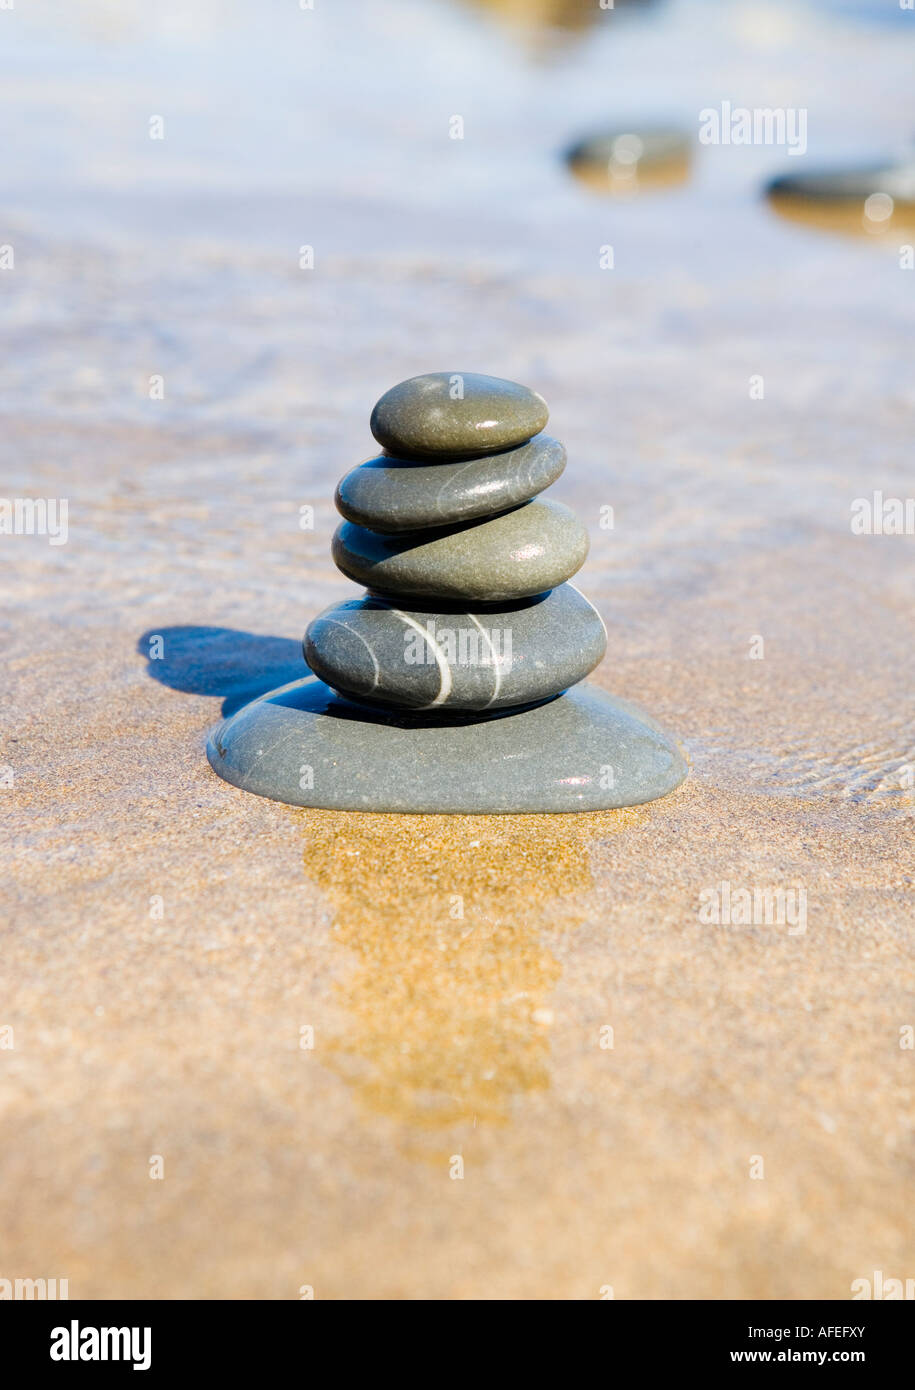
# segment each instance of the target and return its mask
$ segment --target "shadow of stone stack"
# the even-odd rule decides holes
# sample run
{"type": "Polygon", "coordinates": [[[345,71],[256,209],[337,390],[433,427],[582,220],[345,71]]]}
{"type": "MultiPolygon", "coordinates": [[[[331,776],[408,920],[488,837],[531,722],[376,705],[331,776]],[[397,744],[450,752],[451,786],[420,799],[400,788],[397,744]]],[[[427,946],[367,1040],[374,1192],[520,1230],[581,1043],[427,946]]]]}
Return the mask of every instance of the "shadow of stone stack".
{"type": "Polygon", "coordinates": [[[336,505],[345,519],[334,535],[331,554],[342,573],[367,588],[364,596],[333,605],[310,623],[304,639],[305,661],[320,680],[298,682],[239,711],[211,740],[210,759],[216,770],[238,786],[296,804],[341,809],[414,812],[529,812],[595,810],[637,804],[666,793],[682,780],[687,769],[675,744],[647,716],[600,690],[579,684],[606,653],[607,635],[599,614],[570,581],[588,554],[588,535],[573,511],[539,494],[561,475],[567,456],[561,443],[543,433],[549,410],[540,395],[516,383],[477,374],[435,373],[404,381],[384,394],[373,409],[370,428],[384,452],[348,472],[337,487],[336,505]]]}

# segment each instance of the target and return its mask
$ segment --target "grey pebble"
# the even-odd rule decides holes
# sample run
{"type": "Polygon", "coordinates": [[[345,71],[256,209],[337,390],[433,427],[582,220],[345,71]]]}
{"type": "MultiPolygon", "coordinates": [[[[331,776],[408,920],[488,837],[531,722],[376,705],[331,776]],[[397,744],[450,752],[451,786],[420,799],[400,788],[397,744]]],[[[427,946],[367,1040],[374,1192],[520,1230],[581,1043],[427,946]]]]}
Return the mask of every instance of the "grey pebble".
{"type": "Polygon", "coordinates": [[[563,444],[542,433],[520,447],[468,460],[431,463],[380,455],[351,470],[339,482],[335,498],[337,509],[348,521],[379,531],[393,533],[461,522],[503,511],[535,497],[561,475],[567,458],[563,444]]]}
{"type": "Polygon", "coordinates": [[[419,813],[579,812],[641,804],[672,791],[686,777],[687,766],[674,740],[638,708],[584,683],[545,703],[493,715],[417,714],[376,711],[337,696],[324,682],[307,677],[248,704],[215,730],[207,745],[208,760],[219,775],[241,789],[293,805],[329,809],[419,813]]]}
{"type": "Polygon", "coordinates": [[[304,658],[313,672],[337,691],[358,699],[412,709],[490,710],[516,706],[554,696],[585,677],[601,661],[606,649],[606,632],[599,614],[577,589],[565,583],[543,596],[472,613],[459,609],[400,608],[387,601],[369,596],[333,605],[311,622],[304,638],[304,658]]]}
{"type": "Polygon", "coordinates": [[[389,536],[345,521],[337,528],[332,543],[332,556],[339,569],[349,578],[380,594],[473,604],[511,600],[545,592],[570,578],[585,561],[589,545],[586,529],[570,509],[552,500],[537,499],[500,515],[454,527],[389,536]]]}
{"type": "Polygon", "coordinates": [[[829,202],[862,203],[875,194],[882,194],[903,205],[915,203],[915,163],[905,165],[877,164],[856,168],[815,169],[798,174],[782,175],[768,184],[767,191],[769,197],[829,202]]]}
{"type": "Polygon", "coordinates": [[[389,453],[441,457],[479,454],[518,446],[543,430],[550,414],[543,398],[528,387],[503,379],[479,374],[439,372],[411,378],[389,389],[376,403],[369,422],[373,436],[389,453]]]}
{"type": "Polygon", "coordinates": [[[658,128],[629,129],[621,127],[593,134],[573,145],[565,155],[571,165],[591,165],[606,170],[608,166],[632,167],[639,171],[668,162],[689,159],[693,143],[689,136],[681,130],[658,128]]]}

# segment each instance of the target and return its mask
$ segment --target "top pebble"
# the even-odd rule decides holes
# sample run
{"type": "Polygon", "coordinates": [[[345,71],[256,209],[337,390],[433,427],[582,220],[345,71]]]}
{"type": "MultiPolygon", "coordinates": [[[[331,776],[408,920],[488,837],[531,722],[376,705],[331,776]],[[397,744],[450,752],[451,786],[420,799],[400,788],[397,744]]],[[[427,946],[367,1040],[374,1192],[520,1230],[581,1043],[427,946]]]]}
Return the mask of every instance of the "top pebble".
{"type": "Polygon", "coordinates": [[[393,454],[445,459],[484,454],[519,446],[544,429],[548,419],[548,407],[540,395],[519,383],[479,374],[442,372],[408,379],[391,388],[376,402],[370,421],[371,432],[384,449],[393,454]]]}

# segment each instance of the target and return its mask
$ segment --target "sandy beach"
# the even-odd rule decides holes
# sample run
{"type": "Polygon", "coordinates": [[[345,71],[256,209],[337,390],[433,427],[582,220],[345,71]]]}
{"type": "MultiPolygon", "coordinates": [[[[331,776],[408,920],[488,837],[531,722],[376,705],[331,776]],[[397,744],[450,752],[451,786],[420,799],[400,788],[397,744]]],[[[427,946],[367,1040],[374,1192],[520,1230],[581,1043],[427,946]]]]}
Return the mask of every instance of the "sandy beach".
{"type": "Polygon", "coordinates": [[[912,495],[913,291],[893,237],[835,235],[778,218],[758,190],[794,162],[782,149],[698,150],[687,182],[618,201],[574,180],[558,152],[589,127],[658,111],[687,125],[723,95],[810,105],[810,160],[892,149],[911,111],[912,30],[868,23],[845,7],[738,6],[724,25],[682,3],[559,36],[552,59],[483,7],[353,4],[358,14],[201,5],[193,22],[134,3],[107,20],[102,5],[79,4],[52,43],[14,11],[17,76],[0,96],[15,142],[0,241],[15,246],[15,268],[0,275],[5,302],[4,495],[69,499],[66,544],[36,534],[0,536],[3,660],[0,994],[0,1277],[67,1278],[73,1298],[411,1299],[850,1298],[854,1279],[915,1276],[913,1241],[915,814],[915,538],[851,531],[854,499],[912,495]],[[320,608],[356,592],[329,559],[335,481],[374,449],[366,424],[374,400],[399,378],[452,367],[525,381],[545,396],[570,463],[552,491],[587,523],[592,547],[579,579],[610,633],[594,684],[643,705],[683,741],[691,775],[673,795],[638,809],[573,816],[397,816],[297,810],[238,792],[211,773],[206,734],[245,700],[302,675],[301,633],[320,608]],[[803,891],[804,923],[709,923],[699,909],[727,889],[803,891]],[[465,140],[448,139],[452,113],[465,113],[465,140]]]}

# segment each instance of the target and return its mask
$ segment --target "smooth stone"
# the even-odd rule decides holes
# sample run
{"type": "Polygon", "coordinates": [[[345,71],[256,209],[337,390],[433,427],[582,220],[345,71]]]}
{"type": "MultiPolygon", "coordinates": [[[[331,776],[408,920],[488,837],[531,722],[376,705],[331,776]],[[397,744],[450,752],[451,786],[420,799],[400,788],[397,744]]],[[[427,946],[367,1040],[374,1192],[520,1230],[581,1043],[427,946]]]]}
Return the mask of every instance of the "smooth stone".
{"type": "Polygon", "coordinates": [[[552,500],[537,499],[500,515],[454,527],[390,536],[344,521],[337,529],[332,540],[332,556],[339,569],[350,579],[384,595],[404,595],[462,603],[509,601],[542,593],[568,580],[583,564],[589,545],[586,529],[570,509],[552,500]]]}
{"type": "Polygon", "coordinates": [[[894,203],[909,204],[915,203],[915,163],[897,166],[877,163],[871,166],[815,170],[778,177],[768,184],[767,193],[770,198],[792,198],[814,201],[864,203],[869,197],[882,194],[892,198],[894,203]]]}
{"type": "Polygon", "coordinates": [[[474,373],[441,373],[418,376],[397,384],[382,395],[372,411],[370,426],[374,438],[392,455],[448,457],[458,455],[477,455],[520,445],[544,429],[548,419],[548,408],[542,397],[525,386],[507,380],[474,373]],[[463,398],[452,398],[459,387],[463,398]]]}
{"type": "Polygon", "coordinates": [[[469,460],[428,463],[380,455],[349,471],[338,484],[335,500],[338,511],[349,521],[377,531],[393,533],[456,523],[500,512],[533,498],[559,478],[567,461],[564,445],[543,433],[520,447],[469,460]]]}
{"type": "Polygon", "coordinates": [[[663,162],[690,156],[692,145],[690,137],[682,131],[668,128],[649,128],[635,129],[618,128],[590,135],[572,146],[566,154],[569,162],[586,162],[607,165],[611,162],[618,165],[637,165],[663,162]]]}
{"type": "Polygon", "coordinates": [[[618,128],[593,134],[567,149],[566,160],[573,173],[586,183],[598,190],[623,193],[640,191],[645,188],[672,186],[683,182],[689,175],[692,152],[692,138],[683,131],[663,128],[624,129],[618,128]]]}
{"type": "Polygon", "coordinates": [[[674,740],[638,708],[584,683],[543,704],[487,715],[388,713],[346,700],[313,677],[286,686],[247,705],[215,730],[206,745],[209,761],[219,775],[240,789],[296,806],[331,809],[412,813],[514,813],[575,812],[639,805],[672,791],[687,775],[686,763],[674,740]]]}
{"type": "Polygon", "coordinates": [[[827,233],[858,237],[890,236],[900,244],[910,242],[915,236],[915,164],[896,166],[878,165],[868,168],[827,170],[785,175],[771,182],[766,190],[768,204],[777,215],[793,223],[827,233]]]}
{"type": "Polygon", "coordinates": [[[371,595],[331,606],[308,626],[303,644],[306,663],[317,676],[340,693],[358,699],[412,709],[496,710],[553,697],[585,677],[601,660],[606,650],[606,631],[599,614],[577,589],[567,583],[540,597],[475,613],[411,608],[405,611],[371,595]]]}

